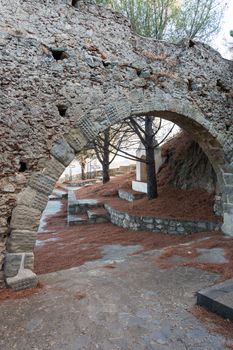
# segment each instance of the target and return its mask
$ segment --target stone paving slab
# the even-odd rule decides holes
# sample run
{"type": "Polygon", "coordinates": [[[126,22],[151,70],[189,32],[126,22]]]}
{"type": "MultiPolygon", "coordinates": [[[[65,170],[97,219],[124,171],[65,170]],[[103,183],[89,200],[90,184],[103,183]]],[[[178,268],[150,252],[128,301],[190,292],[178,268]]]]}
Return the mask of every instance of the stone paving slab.
{"type": "Polygon", "coordinates": [[[226,349],[224,336],[208,331],[204,325],[189,312],[195,303],[195,292],[216,282],[218,274],[185,267],[166,269],[161,269],[156,265],[155,258],[161,252],[157,250],[137,255],[127,256],[140,247],[136,246],[122,247],[117,245],[113,247],[107,246],[103,248],[106,256],[99,260],[89,262],[79,267],[40,276],[41,281],[46,285],[39,293],[25,299],[6,301],[0,304],[0,349],[9,350],[97,350],[195,350],[205,350],[209,349],[220,350],[226,349]],[[115,261],[114,268],[106,268],[106,262],[115,261]],[[119,254],[121,247],[123,252],[119,254]]]}
{"type": "Polygon", "coordinates": [[[224,249],[222,248],[213,248],[209,249],[197,248],[197,252],[200,254],[196,259],[197,262],[204,263],[226,263],[227,261],[227,260],[224,255],[224,249]]]}
{"type": "Polygon", "coordinates": [[[233,278],[224,282],[205,289],[201,290],[197,293],[197,304],[203,306],[209,310],[233,321],[233,278]]]}

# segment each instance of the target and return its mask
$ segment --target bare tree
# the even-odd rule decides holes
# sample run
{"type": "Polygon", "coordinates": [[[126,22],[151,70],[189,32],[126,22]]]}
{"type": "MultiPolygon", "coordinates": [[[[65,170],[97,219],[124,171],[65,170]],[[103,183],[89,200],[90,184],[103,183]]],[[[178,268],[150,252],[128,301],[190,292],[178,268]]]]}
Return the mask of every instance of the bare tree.
{"type": "Polygon", "coordinates": [[[93,151],[90,149],[85,148],[77,155],[77,159],[80,165],[81,169],[81,179],[84,180],[85,180],[86,177],[85,170],[88,159],[93,158],[93,151]]]}
{"type": "MultiPolygon", "coordinates": [[[[118,142],[113,142],[108,139],[108,149],[111,148],[111,152],[114,156],[118,155],[125,158],[142,162],[146,164],[147,174],[147,195],[148,199],[152,199],[158,196],[157,186],[157,182],[155,166],[155,161],[154,152],[156,147],[160,146],[161,142],[162,144],[172,132],[174,128],[175,124],[172,124],[163,134],[162,139],[158,143],[154,137],[161,131],[162,125],[162,121],[160,118],[156,118],[152,116],[143,116],[141,117],[131,117],[127,119],[115,129],[113,128],[118,135],[118,142]],[[132,151],[132,146],[139,144],[140,141],[144,146],[146,155],[145,160],[134,155],[132,151]],[[138,137],[135,140],[135,134],[138,137]],[[119,136],[121,133],[121,138],[119,136]]],[[[101,145],[103,146],[104,138],[101,145]]],[[[105,145],[105,146],[107,150],[107,145],[105,145]]]]}
{"type": "Polygon", "coordinates": [[[110,165],[114,160],[117,154],[114,150],[119,150],[122,144],[128,136],[128,131],[124,123],[121,123],[113,127],[109,127],[99,134],[96,139],[91,143],[95,151],[96,156],[102,166],[103,174],[103,183],[107,183],[110,179],[109,172],[110,165]]]}

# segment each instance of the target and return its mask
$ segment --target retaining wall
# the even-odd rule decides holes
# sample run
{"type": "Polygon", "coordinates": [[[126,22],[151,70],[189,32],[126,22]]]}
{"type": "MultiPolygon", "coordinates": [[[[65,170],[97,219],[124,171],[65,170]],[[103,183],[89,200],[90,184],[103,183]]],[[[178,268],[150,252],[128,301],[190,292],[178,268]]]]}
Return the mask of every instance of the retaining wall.
{"type": "Polygon", "coordinates": [[[217,230],[221,230],[221,222],[203,221],[186,220],[182,220],[166,218],[159,218],[147,216],[144,217],[140,216],[133,215],[119,211],[111,207],[107,204],[104,205],[109,214],[112,223],[121,227],[126,228],[137,231],[138,230],[142,230],[172,234],[185,234],[217,230]]]}

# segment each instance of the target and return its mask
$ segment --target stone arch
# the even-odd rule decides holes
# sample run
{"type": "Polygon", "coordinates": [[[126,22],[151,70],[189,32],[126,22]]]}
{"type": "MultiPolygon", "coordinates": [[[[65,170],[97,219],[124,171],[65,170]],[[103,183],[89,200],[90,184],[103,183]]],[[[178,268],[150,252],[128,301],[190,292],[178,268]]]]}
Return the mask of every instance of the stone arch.
{"type": "MultiPolygon", "coordinates": [[[[138,36],[131,29],[127,19],[89,0],[79,1],[78,10],[71,4],[71,0],[49,0],[45,1],[15,0],[13,5],[10,1],[0,2],[0,11],[8,26],[2,30],[1,40],[4,56],[1,67],[3,82],[1,90],[0,123],[1,140],[0,145],[0,239],[5,239],[9,232],[9,224],[12,208],[11,233],[7,245],[7,252],[5,262],[5,273],[14,276],[17,272],[22,253],[26,252],[26,266],[31,267],[33,260],[32,252],[37,225],[48,196],[62,171],[89,140],[93,139],[100,130],[130,115],[155,114],[174,121],[192,134],[208,156],[216,171],[224,202],[224,222],[223,231],[233,235],[233,143],[232,106],[233,102],[232,79],[232,61],[225,60],[215,51],[205,44],[194,42],[190,45],[189,41],[185,40],[177,45],[138,36]],[[34,13],[33,19],[29,29],[27,17],[34,13]]],[[[5,244],[0,246],[0,270],[2,268],[5,244]]],[[[2,280],[2,271],[0,271],[0,287],[2,280]]]]}
{"type": "Polygon", "coordinates": [[[51,149],[49,158],[46,161],[41,172],[33,173],[26,188],[21,191],[17,199],[17,204],[12,213],[12,217],[10,225],[11,231],[10,237],[7,244],[7,251],[5,263],[5,276],[10,277],[15,276],[18,271],[21,259],[23,253],[26,253],[25,267],[33,269],[33,249],[36,238],[36,232],[42,212],[46,205],[49,195],[52,191],[55,184],[67,165],[72,161],[77,153],[102,130],[130,116],[147,115],[154,115],[172,121],[190,133],[192,137],[196,140],[208,157],[214,168],[217,176],[219,188],[222,195],[224,218],[224,223],[222,229],[225,234],[233,235],[233,170],[228,162],[224,153],[224,144],[222,140],[218,135],[212,123],[206,119],[204,115],[194,106],[188,101],[173,98],[170,96],[151,96],[148,98],[135,99],[135,96],[128,97],[114,102],[101,110],[97,109],[98,115],[88,113],[81,118],[77,123],[76,127],[68,134],[57,140],[51,149]]]}

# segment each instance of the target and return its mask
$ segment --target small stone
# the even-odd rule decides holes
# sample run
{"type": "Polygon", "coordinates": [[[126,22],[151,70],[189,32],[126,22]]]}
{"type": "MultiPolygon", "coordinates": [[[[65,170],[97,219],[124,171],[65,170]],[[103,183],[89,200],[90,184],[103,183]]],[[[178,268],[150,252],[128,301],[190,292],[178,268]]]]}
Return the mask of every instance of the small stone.
{"type": "Polygon", "coordinates": [[[8,184],[6,185],[2,188],[3,193],[4,192],[8,192],[11,193],[15,192],[15,188],[12,184],[8,184]]]}

